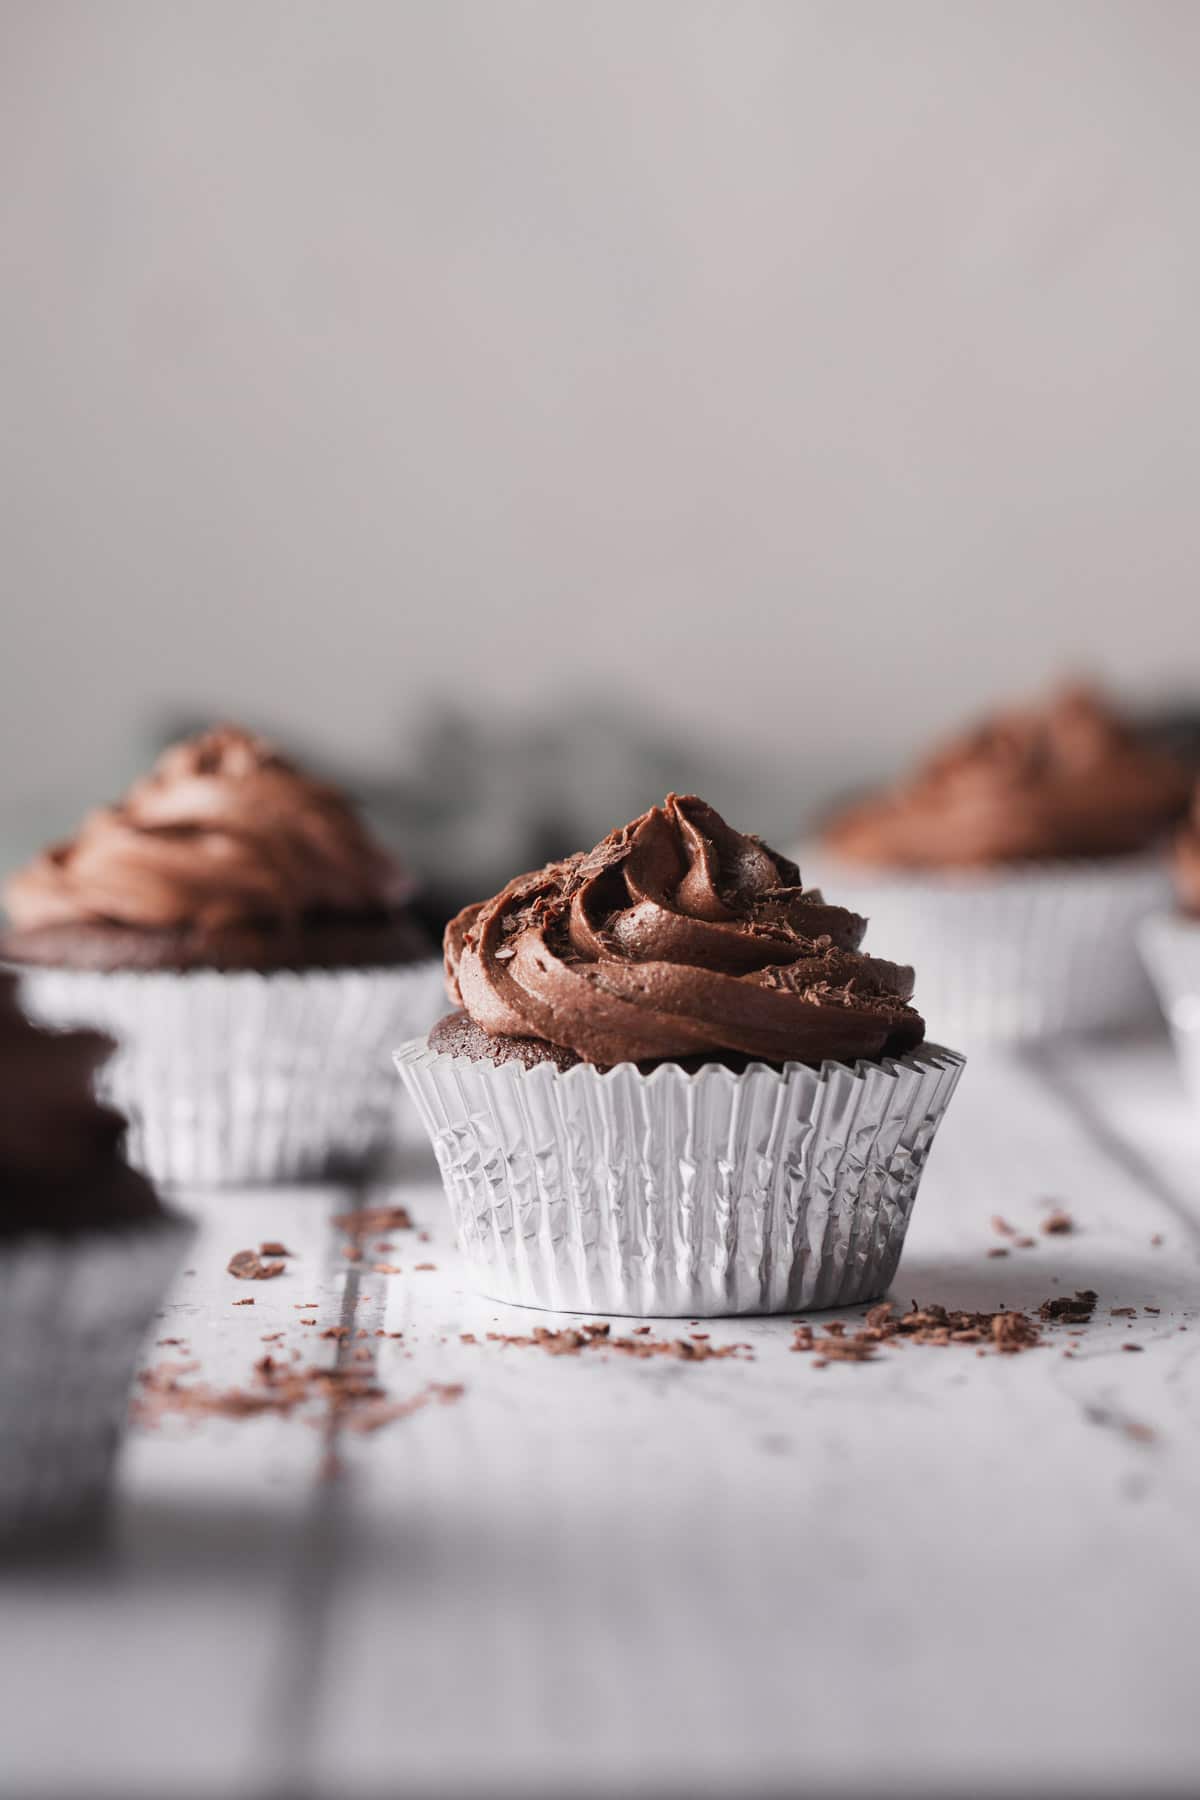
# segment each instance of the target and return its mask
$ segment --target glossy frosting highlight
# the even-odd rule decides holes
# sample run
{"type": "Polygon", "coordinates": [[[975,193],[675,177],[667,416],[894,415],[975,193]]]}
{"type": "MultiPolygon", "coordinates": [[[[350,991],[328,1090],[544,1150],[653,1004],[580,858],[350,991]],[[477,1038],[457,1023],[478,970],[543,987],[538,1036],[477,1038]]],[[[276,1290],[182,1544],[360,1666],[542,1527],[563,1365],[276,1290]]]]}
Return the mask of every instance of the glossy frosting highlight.
{"type": "Polygon", "coordinates": [[[1121,855],[1145,850],[1161,837],[1186,804],[1188,776],[1172,759],[1142,742],[1104,699],[1088,688],[1061,689],[1044,707],[1000,713],[928,760],[915,774],[892,790],[852,806],[829,821],[823,839],[839,856],[882,867],[974,867],[1040,859],[1121,855]]]}
{"type": "Polygon", "coordinates": [[[475,1024],[492,1037],[540,1040],[598,1066],[733,1053],[769,1062],[843,1060],[905,1051],[923,1039],[923,1022],[910,1005],[913,971],[860,952],[866,921],[802,888],[798,868],[754,837],[737,834],[701,799],[670,794],[665,803],[608,836],[598,847],[515,879],[494,899],[464,909],[446,930],[447,987],[475,1024]]]}

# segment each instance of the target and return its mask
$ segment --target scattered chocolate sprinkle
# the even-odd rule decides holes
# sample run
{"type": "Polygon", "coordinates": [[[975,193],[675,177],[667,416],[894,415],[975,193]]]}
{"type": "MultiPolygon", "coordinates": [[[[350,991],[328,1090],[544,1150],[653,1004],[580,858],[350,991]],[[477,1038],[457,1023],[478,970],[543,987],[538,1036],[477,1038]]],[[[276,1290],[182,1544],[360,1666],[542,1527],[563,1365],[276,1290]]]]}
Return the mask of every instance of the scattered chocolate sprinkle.
{"type": "Polygon", "coordinates": [[[414,1272],[424,1272],[436,1270],[437,1265],[427,1262],[414,1265],[414,1272]]]}
{"type": "Polygon", "coordinates": [[[323,1339],[340,1341],[348,1336],[348,1327],[341,1325],[326,1327],[320,1334],[323,1339]]]}
{"type": "Polygon", "coordinates": [[[236,1307],[251,1306],[255,1304],[253,1296],[239,1299],[233,1301],[232,1305],[236,1307]]]}
{"type": "Polygon", "coordinates": [[[1042,1219],[1040,1226],[1042,1233],[1049,1235],[1067,1234],[1074,1230],[1074,1221],[1071,1214],[1062,1208],[1055,1208],[1042,1219]]]}
{"type": "Polygon", "coordinates": [[[165,1337],[155,1341],[157,1346],[186,1346],[186,1340],[178,1337],[165,1337]]]}
{"type": "Polygon", "coordinates": [[[1039,1308],[1039,1316],[1045,1323],[1087,1323],[1091,1320],[1098,1296],[1093,1290],[1078,1290],[1073,1298],[1064,1296],[1045,1300],[1039,1308]]]}
{"type": "Polygon", "coordinates": [[[1150,1244],[1154,1247],[1160,1247],[1164,1240],[1162,1234],[1155,1233],[1150,1236],[1150,1244]]]}
{"type": "Polygon", "coordinates": [[[609,1322],[593,1322],[583,1325],[583,1331],[587,1337],[597,1339],[602,1339],[610,1336],[611,1326],[609,1322]]]}
{"type": "Polygon", "coordinates": [[[250,1280],[264,1280],[276,1277],[284,1273],[285,1264],[281,1261],[263,1261],[258,1252],[250,1249],[234,1253],[227,1266],[227,1271],[237,1279],[250,1280]]]}
{"type": "Polygon", "coordinates": [[[1036,1247],[1036,1239],[1030,1236],[1020,1236],[1014,1239],[1015,1247],[1025,1249],[1036,1247]]]}
{"type": "Polygon", "coordinates": [[[375,1262],[370,1265],[372,1272],[385,1275],[389,1275],[398,1274],[402,1272],[401,1266],[387,1262],[375,1262]]]}
{"type": "Polygon", "coordinates": [[[1158,1307],[1147,1304],[1144,1309],[1147,1314],[1158,1316],[1162,1310],[1158,1307]]]}
{"type": "Polygon", "coordinates": [[[317,1318],[313,1317],[301,1317],[298,1322],[302,1325],[307,1326],[315,1326],[318,1322],[317,1318]]]}
{"type": "Polygon", "coordinates": [[[991,1227],[996,1234],[1006,1237],[1012,1237],[1016,1235],[1015,1228],[999,1215],[993,1215],[990,1221],[991,1227]]]}
{"type": "Polygon", "coordinates": [[[1121,1349],[1126,1352],[1135,1353],[1140,1353],[1144,1350],[1144,1345],[1128,1342],[1122,1344],[1121,1349]]]}
{"type": "Polygon", "coordinates": [[[632,1329],[635,1335],[645,1335],[651,1333],[652,1327],[648,1325],[641,1325],[632,1329]]]}
{"type": "Polygon", "coordinates": [[[1137,1316],[1135,1307],[1131,1306],[1122,1306],[1110,1308],[1110,1316],[1117,1317],[1133,1318],[1137,1316]]]}
{"type": "Polygon", "coordinates": [[[701,1361],[734,1357],[744,1360],[753,1360],[753,1354],[748,1344],[738,1344],[716,1347],[705,1341],[649,1339],[645,1336],[614,1337],[595,1330],[566,1328],[557,1331],[538,1326],[528,1335],[513,1335],[494,1332],[486,1333],[487,1341],[506,1346],[539,1348],[551,1356],[575,1356],[587,1350],[611,1351],[638,1359],[665,1356],[684,1361],[701,1361]]]}
{"type": "Polygon", "coordinates": [[[383,1205],[362,1207],[334,1216],[333,1225],[344,1233],[362,1235],[379,1235],[394,1229],[412,1229],[413,1222],[406,1208],[399,1205],[383,1205]]]}
{"type": "Polygon", "coordinates": [[[290,1257],[294,1254],[279,1241],[264,1241],[260,1246],[260,1255],[267,1257],[290,1257]]]}
{"type": "Polygon", "coordinates": [[[460,1333],[460,1342],[464,1344],[475,1345],[478,1341],[474,1333],[460,1333]]]}
{"type": "Polygon", "coordinates": [[[1008,1256],[1008,1249],[1002,1246],[995,1246],[988,1249],[986,1253],[989,1258],[1002,1258],[1008,1256]]]}

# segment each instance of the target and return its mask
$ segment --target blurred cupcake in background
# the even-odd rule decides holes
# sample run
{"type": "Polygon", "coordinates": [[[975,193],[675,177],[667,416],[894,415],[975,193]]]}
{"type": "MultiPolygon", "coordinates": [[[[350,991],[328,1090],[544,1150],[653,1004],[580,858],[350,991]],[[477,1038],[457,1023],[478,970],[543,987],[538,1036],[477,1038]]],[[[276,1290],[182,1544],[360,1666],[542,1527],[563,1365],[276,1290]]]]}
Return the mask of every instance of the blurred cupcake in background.
{"type": "Polygon", "coordinates": [[[1140,932],[1140,944],[1174,1039],[1187,1084],[1200,1106],[1200,782],[1194,791],[1190,815],[1177,835],[1172,860],[1175,906],[1145,919],[1140,932]]]}
{"type": "Polygon", "coordinates": [[[103,1092],[129,1117],[131,1157],[159,1179],[201,1183],[269,1181],[338,1172],[359,1166],[389,1138],[395,1111],[388,1058],[397,1036],[427,1026],[438,1008],[439,964],[411,906],[412,885],[366,831],[343,794],[307,776],[257,736],[226,726],[171,747],[118,804],[90,813],[74,839],[47,850],[8,882],[4,893],[11,924],[0,938],[0,957],[24,972],[23,999],[34,1018],[59,1026],[93,1025],[110,1033],[120,1048],[102,1075],[103,1092]]]}
{"type": "Polygon", "coordinates": [[[850,806],[827,821],[821,844],[804,856],[806,871],[867,915],[878,933],[921,968],[923,1006],[933,1032],[956,1040],[1012,1043],[1115,1027],[1149,1014],[1152,998],[1136,951],[1135,929],[1170,891],[1164,838],[1187,804],[1188,775],[1172,757],[1146,743],[1099,692],[1071,685],[1040,706],[1000,713],[939,752],[890,790],[850,806]]]}
{"type": "Polygon", "coordinates": [[[462,1248],[485,1294],[535,1307],[671,1316],[774,1312],[857,1303],[884,1292],[893,1277],[929,1148],[961,1072],[962,1058],[925,1041],[924,1020],[911,1004],[913,971],[860,950],[866,921],[801,886],[798,869],[756,838],[737,833],[701,799],[674,794],[594,848],[510,881],[495,898],[466,908],[446,929],[447,986],[459,1009],[397,1053],[397,1063],[433,1141],[462,1248]]]}
{"type": "Polygon", "coordinates": [[[183,1252],[192,1228],[163,1211],[148,1181],[129,1166],[122,1153],[123,1119],[95,1099],[92,1076],[112,1046],[94,1032],[50,1033],[33,1027],[19,1008],[13,976],[0,973],[0,1408],[0,1534],[68,1525],[91,1513],[105,1498],[124,1421],[138,1350],[183,1252]]]}

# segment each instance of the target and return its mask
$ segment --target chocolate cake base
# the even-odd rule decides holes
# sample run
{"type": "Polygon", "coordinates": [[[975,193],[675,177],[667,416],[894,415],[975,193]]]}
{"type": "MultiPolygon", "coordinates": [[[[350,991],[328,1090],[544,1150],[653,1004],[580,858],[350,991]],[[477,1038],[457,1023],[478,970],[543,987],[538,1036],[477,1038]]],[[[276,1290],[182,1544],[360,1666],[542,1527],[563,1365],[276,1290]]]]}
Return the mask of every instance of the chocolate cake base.
{"type": "Polygon", "coordinates": [[[0,933],[0,959],[11,963],[99,972],[158,970],[272,971],[393,966],[427,958],[436,952],[426,930],[408,910],[392,914],[311,916],[286,926],[277,921],[243,922],[221,926],[154,930],[107,924],[70,922],[0,933]]]}
{"type": "MultiPolygon", "coordinates": [[[[546,1062],[563,1072],[584,1061],[576,1053],[542,1040],[489,1034],[471,1020],[464,1011],[455,1011],[440,1020],[429,1033],[429,1048],[441,1053],[465,1057],[473,1061],[487,1060],[497,1065],[516,1062],[529,1070],[546,1062]]],[[[707,1066],[722,1066],[737,1074],[765,1059],[727,1052],[718,1054],[663,1058],[646,1061],[637,1065],[643,1073],[668,1063],[693,1073],[707,1066]]],[[[591,1065],[603,1072],[611,1065],[591,1065]]],[[[783,1065],[769,1063],[765,1066],[779,1068],[783,1065]]]]}

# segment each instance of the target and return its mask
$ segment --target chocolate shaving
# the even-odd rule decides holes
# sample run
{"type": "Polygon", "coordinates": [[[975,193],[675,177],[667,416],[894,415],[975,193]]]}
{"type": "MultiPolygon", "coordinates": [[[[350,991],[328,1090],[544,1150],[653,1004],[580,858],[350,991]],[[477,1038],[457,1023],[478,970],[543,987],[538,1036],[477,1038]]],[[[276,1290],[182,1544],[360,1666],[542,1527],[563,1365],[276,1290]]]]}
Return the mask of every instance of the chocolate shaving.
{"type": "Polygon", "coordinates": [[[284,1273],[285,1265],[282,1261],[263,1261],[259,1253],[253,1250],[245,1250],[234,1253],[227,1266],[227,1272],[239,1280],[268,1280],[284,1273]]]}
{"type": "Polygon", "coordinates": [[[357,1235],[382,1234],[394,1229],[412,1229],[413,1222],[406,1208],[399,1205],[365,1206],[333,1216],[333,1226],[346,1233],[357,1235]]]}

